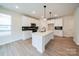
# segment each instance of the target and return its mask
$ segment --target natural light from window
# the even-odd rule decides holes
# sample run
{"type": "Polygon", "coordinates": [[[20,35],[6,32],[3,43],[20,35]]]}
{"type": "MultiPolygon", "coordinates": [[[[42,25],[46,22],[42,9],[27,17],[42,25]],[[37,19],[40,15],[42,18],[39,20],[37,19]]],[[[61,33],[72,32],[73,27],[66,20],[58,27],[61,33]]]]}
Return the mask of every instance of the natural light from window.
{"type": "Polygon", "coordinates": [[[11,16],[9,15],[0,13],[0,36],[10,35],[11,33],[11,16]]]}

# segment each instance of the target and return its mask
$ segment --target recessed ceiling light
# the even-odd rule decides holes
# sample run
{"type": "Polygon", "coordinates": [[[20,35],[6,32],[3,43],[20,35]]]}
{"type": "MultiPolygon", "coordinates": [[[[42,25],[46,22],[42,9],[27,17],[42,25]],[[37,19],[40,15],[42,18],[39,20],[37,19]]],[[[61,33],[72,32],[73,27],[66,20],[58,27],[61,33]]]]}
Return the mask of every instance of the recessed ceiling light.
{"type": "Polygon", "coordinates": [[[19,8],[17,5],[16,8],[19,8]]]}
{"type": "Polygon", "coordinates": [[[32,11],[32,14],[36,14],[36,11],[32,11]]]}

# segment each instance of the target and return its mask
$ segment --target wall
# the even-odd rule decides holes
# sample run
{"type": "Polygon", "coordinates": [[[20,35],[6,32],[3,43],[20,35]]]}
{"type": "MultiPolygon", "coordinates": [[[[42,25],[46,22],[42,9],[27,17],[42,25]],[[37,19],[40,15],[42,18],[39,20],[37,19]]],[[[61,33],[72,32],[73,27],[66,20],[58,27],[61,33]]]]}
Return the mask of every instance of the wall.
{"type": "MultiPolygon", "coordinates": [[[[22,25],[23,26],[31,26],[31,23],[35,23],[37,27],[38,25],[39,27],[39,20],[38,20],[31,18],[30,18],[26,16],[22,16],[22,21],[21,19],[22,25]]],[[[32,31],[22,31],[23,35],[22,33],[22,39],[25,39],[23,40],[28,39],[32,37],[32,31]]]]}
{"type": "Polygon", "coordinates": [[[2,13],[7,14],[12,16],[12,28],[11,35],[5,36],[0,37],[0,45],[11,42],[18,40],[22,39],[21,38],[21,32],[22,34],[21,27],[21,20],[20,22],[21,18],[22,15],[11,11],[3,8],[0,8],[0,13],[2,13]]]}
{"type": "Polygon", "coordinates": [[[53,31],[54,29],[54,20],[48,20],[40,19],[39,22],[40,26],[39,24],[39,31],[40,31],[42,27],[46,27],[46,30],[49,31],[49,30],[53,31]]]}
{"type": "MultiPolygon", "coordinates": [[[[63,19],[61,18],[57,19],[54,19],[54,27],[57,26],[62,26],[63,28],[63,19]]],[[[54,35],[59,36],[63,37],[61,36],[63,36],[63,30],[55,30],[54,28],[54,35]]]]}
{"type": "Polygon", "coordinates": [[[63,36],[62,31],[63,30],[55,30],[54,27],[57,26],[62,26],[62,19],[56,19],[46,20],[40,19],[39,23],[40,21],[40,27],[39,25],[40,29],[39,29],[40,31],[42,27],[46,27],[46,30],[50,30],[54,32],[54,35],[61,36],[63,36]]]}
{"type": "Polygon", "coordinates": [[[74,19],[75,21],[75,29],[74,40],[77,45],[79,45],[79,8],[76,9],[78,10],[76,10],[74,19]]]}
{"type": "Polygon", "coordinates": [[[63,24],[64,36],[67,37],[73,37],[74,35],[74,16],[72,15],[68,16],[63,17],[63,24]]]}
{"type": "Polygon", "coordinates": [[[48,30],[54,31],[54,20],[52,19],[53,20],[49,20],[47,21],[48,25],[48,30]]]}
{"type": "MultiPolygon", "coordinates": [[[[23,35],[24,33],[22,31],[22,25],[29,25],[30,22],[36,22],[38,25],[37,21],[34,21],[36,20],[29,17],[28,16],[26,20],[24,19],[23,19],[23,15],[12,11],[4,8],[0,8],[0,13],[2,13],[7,14],[12,16],[12,28],[11,35],[4,36],[0,37],[0,45],[1,45],[15,41],[23,39],[23,35]],[[23,22],[21,21],[23,20],[23,22]],[[27,21],[28,19],[28,23],[27,21]]],[[[26,33],[27,35],[25,36],[27,37],[31,36],[27,34],[29,33],[30,32],[26,33]]]]}
{"type": "Polygon", "coordinates": [[[39,20],[40,24],[39,27],[39,31],[41,31],[43,27],[45,27],[47,31],[47,26],[48,28],[47,24],[47,20],[41,19],[39,20]]]}
{"type": "Polygon", "coordinates": [[[21,19],[22,23],[22,26],[30,26],[32,22],[33,23],[36,23],[37,26],[39,26],[39,20],[31,18],[26,16],[22,16],[22,21],[21,19]]]}
{"type": "Polygon", "coordinates": [[[62,26],[62,18],[58,18],[60,19],[56,19],[46,20],[40,19],[40,28],[45,27],[46,27],[46,30],[50,30],[53,31],[54,35],[59,36],[63,36],[63,31],[61,30],[55,30],[54,27],[57,26],[62,26]],[[51,28],[50,29],[50,27],[51,27],[51,28]]]}
{"type": "Polygon", "coordinates": [[[54,29],[54,35],[59,36],[72,37],[74,36],[74,24],[75,26],[74,22],[75,20],[74,19],[74,15],[67,15],[69,16],[65,16],[61,18],[57,19],[51,19],[53,20],[49,22],[52,22],[54,25],[54,27],[57,26],[63,26],[63,30],[56,30],[54,29]]]}
{"type": "MultiPolygon", "coordinates": [[[[31,37],[31,32],[30,33],[28,32],[28,33],[25,33],[24,37],[23,36],[24,33],[22,32],[22,27],[23,25],[30,25],[30,23],[36,23],[38,27],[38,26],[41,27],[42,26],[41,23],[46,26],[45,24],[48,23],[46,22],[44,23],[44,21],[42,21],[42,18],[41,21],[35,19],[32,19],[33,18],[26,17],[18,13],[6,9],[8,9],[0,8],[0,13],[8,14],[12,16],[12,34],[8,36],[0,37],[0,45],[5,44],[5,43],[9,43],[9,42],[17,41],[17,40],[23,39],[25,37],[26,39],[31,37]],[[40,22],[42,22],[40,23],[40,22]]],[[[67,16],[67,17],[62,18],[64,19],[64,34],[65,36],[73,36],[73,33],[75,33],[73,32],[74,31],[73,28],[75,28],[73,27],[74,26],[74,23],[73,23],[74,21],[73,21],[73,16],[67,16]],[[68,22],[70,22],[68,23],[68,22]],[[72,31],[71,31],[72,30],[72,31]]],[[[76,30],[77,31],[75,35],[75,38],[77,38],[74,40],[79,41],[78,38],[79,38],[79,36],[78,36],[79,34],[78,33],[79,33],[79,29],[78,26],[79,24],[78,23],[76,23],[77,26],[76,28],[78,29],[76,30]]],[[[77,19],[76,22],[78,22],[78,17],[79,17],[78,15],[79,11],[78,11],[79,9],[76,11],[76,18],[77,19]]],[[[59,22],[59,21],[58,21],[59,22]]],[[[58,34],[58,33],[57,34],[58,34]]]]}

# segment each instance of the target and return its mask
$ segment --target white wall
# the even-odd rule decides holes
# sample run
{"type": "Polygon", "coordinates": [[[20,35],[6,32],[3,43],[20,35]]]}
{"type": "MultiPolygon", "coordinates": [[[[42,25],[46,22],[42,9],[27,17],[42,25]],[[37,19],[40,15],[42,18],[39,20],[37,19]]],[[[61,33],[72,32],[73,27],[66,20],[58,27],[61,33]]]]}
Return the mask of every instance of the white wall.
{"type": "MultiPolygon", "coordinates": [[[[26,21],[24,18],[23,20],[23,15],[20,14],[6,9],[2,8],[0,8],[0,13],[2,13],[7,14],[12,16],[12,28],[11,35],[5,36],[0,37],[0,45],[1,45],[15,41],[23,39],[22,25],[29,25],[29,23],[33,22],[37,23],[38,26],[37,20],[36,22],[35,19],[34,19],[27,17],[26,21]],[[28,23],[27,21],[28,19],[28,23]],[[23,21],[23,22],[22,23],[22,21],[23,21]]],[[[30,35],[29,36],[27,32],[26,38],[27,37],[31,36],[30,35]]]]}
{"type": "Polygon", "coordinates": [[[11,35],[5,36],[0,37],[0,45],[11,42],[18,40],[22,39],[21,38],[22,31],[21,30],[21,20],[20,22],[21,18],[22,15],[11,11],[9,10],[3,9],[5,8],[0,8],[0,13],[2,13],[7,14],[12,16],[12,28],[11,35]]]}
{"type": "Polygon", "coordinates": [[[22,21],[21,19],[22,23],[22,26],[31,26],[31,23],[36,23],[37,26],[39,26],[39,20],[31,18],[26,16],[22,16],[22,21]]]}
{"type": "MultiPolygon", "coordinates": [[[[52,27],[58,26],[63,26],[63,30],[54,30],[54,35],[61,36],[65,35],[63,36],[68,37],[73,37],[74,35],[74,15],[69,15],[71,16],[66,16],[58,19],[54,19],[47,21],[46,21],[42,19],[33,21],[35,20],[27,17],[24,18],[28,19],[30,19],[25,21],[24,19],[24,22],[26,23],[22,23],[26,25],[28,23],[29,27],[31,25],[29,24],[33,22],[36,23],[39,27],[40,28],[44,26],[47,27],[47,31],[49,27],[48,28],[48,24],[52,24],[51,28],[52,27]],[[63,24],[63,22],[64,22],[64,23],[63,24]],[[54,26],[53,25],[54,23],[54,26]]],[[[40,30],[40,29],[39,28],[39,30],[40,30]]]]}
{"type": "Polygon", "coordinates": [[[63,36],[63,31],[61,30],[55,30],[54,27],[57,26],[62,26],[62,18],[60,18],[58,19],[46,20],[40,19],[40,30],[42,27],[46,27],[46,30],[50,30],[53,31],[54,35],[61,36],[63,36]]]}
{"type": "Polygon", "coordinates": [[[64,24],[63,28],[64,30],[64,36],[67,37],[73,37],[74,35],[74,16],[72,15],[68,16],[63,17],[63,23],[64,21],[63,25],[64,24]]]}
{"type": "Polygon", "coordinates": [[[39,22],[39,31],[40,31],[42,27],[46,27],[47,32],[49,30],[53,31],[54,27],[54,20],[48,20],[40,19],[39,22]]]}
{"type": "MultiPolygon", "coordinates": [[[[21,19],[22,25],[23,26],[31,26],[31,23],[35,23],[37,27],[38,25],[39,27],[39,20],[38,20],[31,18],[30,18],[26,16],[22,16],[22,21],[21,19]]],[[[32,31],[22,31],[22,39],[25,39],[23,40],[28,39],[32,37],[32,31]]]]}
{"type": "MultiPolygon", "coordinates": [[[[22,27],[23,25],[30,25],[30,23],[36,23],[37,24],[37,26],[40,26],[41,27],[42,25],[40,25],[40,21],[35,19],[32,19],[33,18],[26,17],[18,13],[13,12],[9,10],[3,9],[3,8],[0,8],[0,13],[8,14],[12,16],[12,34],[8,36],[0,37],[0,45],[3,44],[10,42],[16,41],[19,40],[23,38],[23,35],[24,33],[22,32],[22,27]]],[[[79,9],[78,9],[76,13],[76,19],[77,19],[77,21],[76,21],[77,23],[76,24],[78,26],[78,18],[79,16],[78,16],[79,11],[78,11],[79,9]]],[[[31,37],[31,31],[30,34],[28,34],[29,32],[28,33],[25,33],[24,37],[26,37],[26,40],[27,38],[31,37]],[[28,34],[28,35],[27,35],[28,34]]],[[[72,17],[64,18],[64,19],[66,23],[65,24],[67,24],[68,21],[66,21],[67,19],[72,19],[72,17]]],[[[76,37],[77,39],[79,38],[77,34],[78,34],[77,32],[79,32],[79,27],[78,30],[75,31],[78,31],[76,32],[77,34],[76,34],[76,37]]],[[[73,26],[69,23],[68,24],[70,24],[70,26],[68,25],[68,26],[65,26],[66,28],[65,29],[67,29],[67,27],[70,28],[70,26],[73,26]]],[[[47,26],[44,23],[42,20],[41,21],[43,25],[47,26]]],[[[68,32],[71,32],[69,30],[66,30],[64,32],[67,32],[68,33],[68,32]]],[[[72,22],[73,25],[73,21],[69,20],[69,22],[72,22]]],[[[71,35],[71,34],[68,34],[68,35],[71,35]]],[[[79,41],[79,40],[76,40],[79,41]]],[[[58,21],[59,22],[59,21],[58,21]]],[[[47,22],[46,22],[47,23],[47,22]]],[[[76,27],[77,28],[77,27],[76,27]]],[[[73,34],[73,33],[72,33],[73,34]]],[[[66,34],[67,35],[67,34],[66,34]]]]}
{"type": "Polygon", "coordinates": [[[74,16],[75,24],[75,29],[74,40],[77,45],[79,45],[79,8],[78,8],[75,13],[75,18],[74,16]]]}
{"type": "Polygon", "coordinates": [[[74,15],[68,15],[70,16],[65,16],[61,18],[57,19],[53,19],[47,23],[53,23],[55,28],[55,26],[63,26],[63,30],[54,30],[54,35],[59,36],[72,37],[74,36],[74,24],[75,26],[74,22],[75,20],[74,19],[74,15]]]}
{"type": "Polygon", "coordinates": [[[54,31],[54,20],[52,19],[53,20],[49,20],[47,21],[48,25],[48,30],[54,31]]]}
{"type": "Polygon", "coordinates": [[[52,30],[54,34],[54,35],[59,36],[63,36],[63,31],[61,30],[55,30],[54,27],[57,26],[62,26],[62,18],[58,18],[60,19],[56,19],[46,20],[40,19],[40,29],[42,27],[46,27],[46,30],[51,30],[52,28],[52,30]],[[51,27],[51,28],[50,29],[50,27],[51,27]]]}
{"type": "Polygon", "coordinates": [[[39,25],[40,23],[39,28],[39,32],[44,26],[46,29],[46,31],[48,26],[47,25],[47,20],[41,19],[38,21],[40,22],[39,25]]]}
{"type": "MultiPolygon", "coordinates": [[[[63,19],[61,18],[57,19],[54,19],[54,27],[57,26],[62,26],[63,28],[63,19]]],[[[54,28],[54,35],[59,36],[63,37],[61,36],[63,36],[63,30],[55,30],[54,28]]]]}

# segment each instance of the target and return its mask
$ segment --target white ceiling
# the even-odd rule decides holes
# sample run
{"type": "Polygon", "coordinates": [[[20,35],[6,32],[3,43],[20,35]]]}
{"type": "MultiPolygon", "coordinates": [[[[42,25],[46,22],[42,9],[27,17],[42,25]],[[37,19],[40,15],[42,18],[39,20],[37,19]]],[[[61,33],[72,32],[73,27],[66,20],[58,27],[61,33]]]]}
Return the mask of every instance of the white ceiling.
{"type": "Polygon", "coordinates": [[[54,16],[54,15],[63,16],[63,15],[67,15],[73,13],[77,7],[79,7],[79,4],[76,3],[46,3],[46,4],[43,4],[43,3],[0,3],[0,5],[11,10],[13,10],[17,12],[23,13],[27,15],[33,16],[33,17],[40,18],[43,17],[44,9],[43,6],[46,5],[47,7],[46,7],[46,16],[48,18],[51,16],[49,15],[50,10],[52,12],[52,16],[54,16]],[[19,8],[16,8],[17,5],[19,8]],[[34,10],[35,12],[33,12],[34,10]],[[35,13],[34,15],[33,13],[35,13]],[[33,12],[33,13],[32,12],[33,12]],[[36,13],[35,12],[36,12],[36,13]]]}

